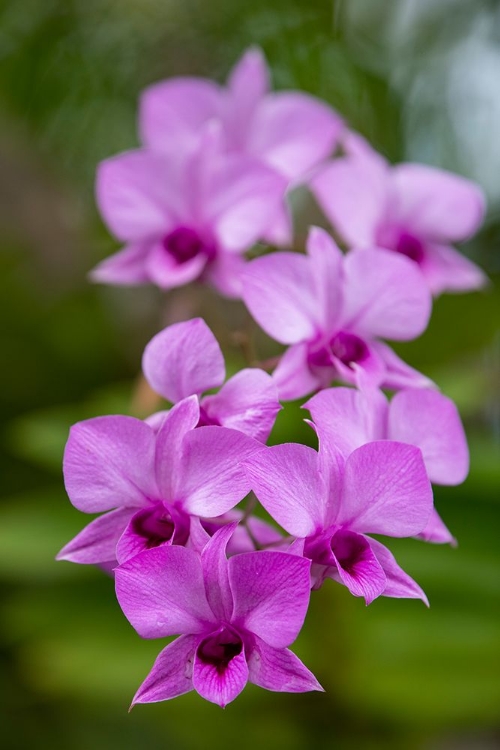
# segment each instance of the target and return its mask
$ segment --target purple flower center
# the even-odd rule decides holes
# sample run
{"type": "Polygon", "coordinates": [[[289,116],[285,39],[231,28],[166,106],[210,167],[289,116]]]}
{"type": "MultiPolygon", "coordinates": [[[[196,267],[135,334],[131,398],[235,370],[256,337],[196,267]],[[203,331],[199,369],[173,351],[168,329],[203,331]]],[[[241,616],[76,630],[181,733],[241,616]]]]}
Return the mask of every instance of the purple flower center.
{"type": "Polygon", "coordinates": [[[189,534],[188,524],[176,523],[171,514],[163,504],[159,503],[150,508],[147,508],[137,513],[132,520],[132,528],[135,533],[146,540],[146,548],[150,549],[169,541],[179,544],[184,544],[189,534]]]}
{"type": "Polygon", "coordinates": [[[214,666],[219,674],[223,673],[232,659],[240,654],[243,648],[243,644],[241,638],[234,632],[226,627],[222,627],[220,631],[203,640],[199,646],[197,652],[199,659],[203,662],[214,666]]]}
{"type": "Polygon", "coordinates": [[[308,359],[309,365],[320,367],[333,367],[332,355],[347,366],[354,362],[360,362],[364,360],[368,357],[368,350],[364,341],[357,336],[348,332],[340,331],[330,340],[329,344],[309,352],[308,359]]]}
{"type": "Polygon", "coordinates": [[[362,537],[357,534],[346,532],[335,534],[331,540],[331,549],[342,568],[349,573],[354,574],[356,565],[359,561],[365,551],[366,545],[362,537]]]}
{"type": "Polygon", "coordinates": [[[366,345],[363,340],[353,334],[341,331],[332,338],[330,342],[331,351],[335,357],[347,365],[353,362],[359,362],[365,359],[368,355],[368,351],[366,345]]]}
{"type": "Polygon", "coordinates": [[[424,257],[424,250],[422,242],[412,235],[402,231],[396,243],[395,251],[409,258],[417,263],[421,263],[424,257]]]}
{"type": "Polygon", "coordinates": [[[376,242],[379,246],[399,253],[420,264],[423,260],[425,255],[424,245],[421,240],[411,233],[396,225],[388,225],[381,226],[377,232],[376,242]]]}
{"type": "Polygon", "coordinates": [[[200,405],[200,415],[197,427],[215,425],[220,426],[220,422],[216,419],[209,416],[201,404],[200,405]]]}
{"type": "Polygon", "coordinates": [[[177,228],[164,237],[162,244],[165,250],[175,259],[178,264],[182,264],[191,260],[200,254],[205,254],[208,258],[212,258],[214,254],[214,248],[202,240],[196,231],[188,227],[181,227],[177,228]]]}

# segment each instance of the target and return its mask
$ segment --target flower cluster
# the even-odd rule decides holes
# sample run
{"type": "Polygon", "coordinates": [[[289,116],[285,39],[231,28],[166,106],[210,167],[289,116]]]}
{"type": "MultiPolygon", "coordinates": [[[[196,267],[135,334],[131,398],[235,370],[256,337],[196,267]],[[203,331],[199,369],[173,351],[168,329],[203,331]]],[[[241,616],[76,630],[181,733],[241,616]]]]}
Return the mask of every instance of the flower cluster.
{"type": "Polygon", "coordinates": [[[456,406],[426,377],[401,360],[384,340],[408,341],[422,334],[428,325],[433,296],[443,291],[475,289],[486,283],[482,271],[450,245],[471,235],[481,224],[485,203],[477,186],[450,173],[416,164],[391,166],[324,103],[300,92],[270,92],[267,67],[260,51],[251,48],[234,68],[225,87],[197,78],[172,79],[146,89],[140,104],[141,148],[103,162],[97,176],[97,201],[110,230],[127,245],[92,271],[95,281],[117,284],[155,283],[164,290],[198,280],[243,301],[252,317],[270,337],[286,347],[271,374],[258,367],[245,368],[227,380],[223,354],[215,337],[201,317],[167,326],[146,345],[142,365],[144,379],[169,405],[143,420],[123,415],[95,417],[72,426],[64,457],[65,486],[72,504],[85,513],[100,514],[60,551],[58,559],[101,566],[115,575],[117,601],[141,638],[179,637],[163,648],[132,704],[167,700],[194,689],[206,699],[225,707],[250,681],[269,690],[297,692],[323,689],[289,647],[302,629],[311,593],[331,578],[368,604],[379,596],[419,598],[428,603],[424,592],[373,534],[454,544],[453,536],[434,509],[431,483],[458,485],[468,473],[468,448],[456,406]],[[292,223],[287,195],[299,184],[307,185],[347,248],[344,253],[324,229],[310,228],[305,253],[278,249],[292,241],[292,223]],[[295,443],[265,446],[282,403],[305,396],[318,449],[295,443]],[[247,252],[259,241],[273,245],[274,251],[250,260],[247,252]],[[269,516],[256,515],[257,500],[269,516]],[[245,508],[238,506],[253,491],[245,508]]]}

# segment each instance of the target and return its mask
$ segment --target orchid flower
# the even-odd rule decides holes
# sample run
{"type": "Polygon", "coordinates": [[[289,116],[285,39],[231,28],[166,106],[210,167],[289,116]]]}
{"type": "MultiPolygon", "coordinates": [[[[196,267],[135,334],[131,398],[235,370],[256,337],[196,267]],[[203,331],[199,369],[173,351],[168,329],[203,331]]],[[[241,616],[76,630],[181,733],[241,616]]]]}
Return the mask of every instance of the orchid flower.
{"type": "Polygon", "coordinates": [[[449,291],[456,292],[478,289],[487,283],[487,278],[480,268],[451,246],[456,243],[466,240],[476,232],[483,221],[485,209],[484,195],[478,185],[462,177],[437,168],[415,163],[402,163],[392,167],[359,136],[353,134],[345,140],[347,155],[330,163],[319,171],[311,181],[310,186],[322,209],[346,242],[355,247],[368,248],[385,248],[410,258],[420,270],[433,294],[449,291]]]}
{"type": "Polygon", "coordinates": [[[418,585],[400,568],[387,547],[366,535],[371,533],[397,537],[414,536],[425,528],[432,510],[432,491],[419,448],[392,441],[371,442],[356,449],[346,459],[329,440],[320,439],[319,452],[303,445],[290,443],[261,449],[243,462],[251,487],[266,510],[287,532],[297,538],[290,549],[312,560],[312,583],[314,588],[319,588],[327,576],[346,586],[353,595],[364,597],[367,604],[379,596],[420,598],[427,602],[425,595],[418,585]]]}
{"type": "MultiPolygon", "coordinates": [[[[262,442],[266,441],[274,424],[280,406],[276,387],[271,377],[262,370],[255,368],[243,369],[231,378],[223,385],[225,377],[224,357],[218,343],[210,329],[201,317],[169,326],[155,336],[148,344],[144,352],[142,365],[145,377],[153,389],[170,402],[175,403],[191,395],[199,396],[200,414],[199,425],[218,425],[239,430],[262,442]],[[218,393],[201,397],[202,393],[221,386],[218,393]]],[[[147,420],[149,424],[160,424],[164,412],[160,412],[147,420]]]]}
{"type": "Polygon", "coordinates": [[[355,250],[344,256],[327,233],[319,228],[311,228],[307,245],[308,256],[282,251],[250,261],[243,275],[243,298],[251,314],[264,331],[281,343],[291,345],[282,357],[273,374],[281,399],[288,400],[298,398],[329,385],[333,379],[339,379],[349,384],[378,386],[396,389],[404,387],[429,385],[430,381],[404,363],[379,337],[397,340],[410,340],[425,331],[431,310],[431,296],[417,268],[407,259],[388,252],[369,253],[355,250]]]}
{"type": "MultiPolygon", "coordinates": [[[[469,457],[467,443],[460,417],[454,403],[438,391],[426,389],[406,389],[395,394],[389,404],[383,393],[374,390],[363,392],[347,388],[324,389],[303,405],[310,413],[321,440],[331,441],[345,458],[363,444],[379,440],[399,441],[417,446],[421,449],[428,476],[431,482],[442,485],[458,485],[466,478],[469,466],[469,457]]],[[[418,536],[427,541],[438,543],[455,543],[454,539],[434,508],[428,523],[418,536]]]]}
{"type": "MultiPolygon", "coordinates": [[[[331,108],[315,97],[296,91],[270,92],[269,70],[262,52],[257,48],[250,48],[232,70],[225,87],[203,78],[185,77],[174,78],[149,86],[142,95],[140,109],[140,132],[143,144],[153,150],[165,153],[188,151],[196,145],[204,126],[209,122],[217,122],[221,126],[224,148],[228,153],[241,154],[257,159],[283,176],[288,186],[302,181],[311,169],[332,154],[343,132],[343,121],[331,108]]],[[[274,217],[265,234],[266,239],[279,245],[288,244],[291,240],[291,220],[283,203],[280,213],[274,217]]]]}
{"type": "Polygon", "coordinates": [[[90,419],[72,426],[64,456],[64,473],[66,489],[73,506],[86,513],[102,513],[60,551],[58,558],[80,563],[96,564],[114,561],[122,562],[144,550],[159,545],[182,545],[203,546],[209,538],[200,521],[200,517],[209,519],[228,513],[249,491],[248,482],[239,464],[241,460],[251,454],[260,444],[238,431],[216,426],[207,426],[195,430],[200,414],[196,396],[191,396],[175,405],[164,419],[158,433],[141,420],[126,416],[109,416],[90,419]]]}
{"type": "Polygon", "coordinates": [[[99,264],[91,274],[94,281],[115,284],[139,284],[151,282],[164,289],[181,286],[198,279],[209,282],[225,295],[236,297],[240,294],[239,274],[244,264],[242,254],[260,238],[279,208],[286,183],[282,176],[251,156],[221,153],[218,129],[209,125],[200,136],[199,143],[190,152],[164,154],[143,149],[127,152],[101,162],[97,178],[97,200],[104,219],[117,238],[126,243],[125,248],[99,264]]]}
{"type": "Polygon", "coordinates": [[[151,671],[133,699],[132,705],[167,700],[195,689],[203,698],[224,707],[235,699],[249,681],[271,691],[301,692],[322,689],[316,679],[288,647],[296,638],[302,626],[309,603],[309,560],[283,552],[265,551],[245,553],[226,559],[225,548],[234,527],[228,525],[214,534],[200,555],[184,547],[161,547],[144,552],[117,568],[115,572],[117,598],[125,614],[142,638],[160,638],[181,634],[160,653],[151,671]]]}

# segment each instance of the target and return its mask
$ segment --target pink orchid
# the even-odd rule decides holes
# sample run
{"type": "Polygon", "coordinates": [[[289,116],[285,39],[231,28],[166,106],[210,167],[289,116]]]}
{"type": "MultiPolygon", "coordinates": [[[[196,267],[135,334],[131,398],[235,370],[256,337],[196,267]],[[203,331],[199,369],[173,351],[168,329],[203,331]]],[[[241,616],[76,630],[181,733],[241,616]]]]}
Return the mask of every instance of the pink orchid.
{"type": "Polygon", "coordinates": [[[356,449],[345,459],[330,441],[320,439],[319,453],[306,446],[292,443],[265,448],[251,456],[243,462],[251,486],[263,506],[286,531],[298,539],[290,548],[312,560],[312,584],[318,589],[327,576],[345,585],[354,596],[364,596],[367,605],[378,596],[420,598],[427,602],[425,595],[418,585],[400,568],[387,548],[367,535],[371,533],[397,537],[414,536],[426,527],[432,508],[432,491],[419,448],[392,441],[379,441],[366,444],[356,449]]]}
{"type": "Polygon", "coordinates": [[[181,286],[198,279],[209,282],[226,296],[238,296],[240,292],[239,274],[245,263],[241,255],[259,239],[279,209],[286,183],[283,177],[251,156],[221,153],[219,133],[209,126],[200,137],[198,145],[187,153],[164,154],[143,149],[124,153],[100,163],[97,179],[97,200],[104,219],[117,238],[126,243],[125,248],[99,264],[91,274],[95,281],[114,284],[138,284],[151,282],[164,289],[181,286]]]}
{"type": "MultiPolygon", "coordinates": [[[[269,72],[262,52],[257,48],[251,48],[246,52],[230,74],[226,88],[208,79],[188,77],[173,78],[150,86],[142,95],[140,110],[140,132],[142,141],[148,148],[167,153],[191,149],[199,140],[201,130],[207,122],[214,121],[221,125],[224,149],[229,153],[246,155],[259,160],[285,177],[287,184],[300,182],[311,168],[331,155],[343,131],[343,124],[339,116],[323,102],[302,92],[270,92],[269,72]]],[[[283,205],[280,215],[275,216],[266,233],[266,238],[277,244],[288,244],[291,239],[290,217],[283,205]]]]}
{"type": "MultiPolygon", "coordinates": [[[[143,357],[143,372],[151,387],[170,402],[175,403],[191,395],[197,396],[216,387],[222,386],[217,393],[199,398],[200,410],[200,425],[218,425],[239,430],[262,442],[266,441],[274,424],[280,406],[276,387],[271,377],[262,370],[255,368],[243,369],[231,378],[223,385],[225,377],[224,357],[218,343],[210,329],[201,317],[169,326],[155,336],[146,347],[143,357]]],[[[149,424],[160,424],[164,411],[148,419],[149,424]]]]}
{"type": "Polygon", "coordinates": [[[235,699],[249,681],[271,691],[301,692],[322,689],[316,679],[288,647],[296,638],[302,626],[309,604],[309,560],[282,552],[268,551],[250,552],[226,559],[225,548],[232,529],[230,525],[217,532],[199,555],[192,550],[180,547],[162,547],[145,552],[116,569],[116,593],[124,613],[142,638],[159,638],[182,634],[160,653],[151,671],[133,699],[132,705],[168,700],[194,689],[204,698],[223,707],[235,699]]]}
{"type": "Polygon", "coordinates": [[[60,551],[58,559],[90,564],[105,563],[116,560],[122,562],[148,548],[165,544],[203,546],[209,537],[199,518],[210,518],[227,513],[249,492],[248,480],[238,463],[262,445],[240,432],[217,426],[208,426],[195,429],[200,415],[196,395],[177,403],[165,417],[158,433],[142,421],[128,416],[106,416],[87,420],[72,427],[64,456],[64,473],[66,489],[73,506],[86,513],[102,513],[60,551]]]}
{"type": "Polygon", "coordinates": [[[434,295],[446,291],[464,291],[477,289],[487,284],[487,278],[480,268],[452,247],[455,243],[464,241],[475,233],[483,221],[485,206],[484,196],[478,185],[462,177],[440,169],[420,164],[406,163],[391,166],[359,136],[352,134],[346,140],[347,155],[330,163],[312,179],[310,186],[324,212],[346,242],[355,247],[389,249],[410,258],[417,265],[434,295]]]}
{"type": "Polygon", "coordinates": [[[318,228],[311,228],[307,245],[307,257],[298,253],[282,252],[261,257],[249,263],[243,275],[243,298],[252,315],[265,332],[281,343],[291,345],[282,357],[273,375],[282,400],[296,399],[329,385],[334,378],[351,384],[380,386],[397,389],[404,387],[429,385],[430,381],[401,361],[388,346],[377,340],[380,336],[396,340],[409,340],[421,334],[427,325],[431,309],[431,296],[417,268],[407,259],[385,251],[371,253],[355,250],[344,256],[327,233],[318,228]]]}
{"type": "MultiPolygon", "coordinates": [[[[390,403],[380,391],[370,391],[362,392],[346,388],[324,389],[303,405],[310,413],[321,440],[331,441],[345,458],[362,445],[377,440],[397,441],[417,446],[421,449],[428,476],[431,482],[442,485],[458,485],[466,478],[469,466],[469,456],[466,438],[458,412],[454,403],[438,391],[425,389],[408,389],[395,394],[390,403]]],[[[438,543],[455,543],[454,539],[434,508],[428,523],[418,535],[423,540],[438,543]]]]}

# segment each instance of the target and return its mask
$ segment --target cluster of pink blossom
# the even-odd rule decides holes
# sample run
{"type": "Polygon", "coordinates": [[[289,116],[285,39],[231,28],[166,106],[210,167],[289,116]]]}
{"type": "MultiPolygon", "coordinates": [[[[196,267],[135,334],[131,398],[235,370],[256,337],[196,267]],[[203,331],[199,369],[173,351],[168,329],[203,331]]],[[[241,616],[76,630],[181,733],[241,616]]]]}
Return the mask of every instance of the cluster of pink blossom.
{"type": "Polygon", "coordinates": [[[256,322],[272,338],[287,347],[271,375],[258,368],[243,369],[225,382],[224,356],[212,332],[200,317],[175,324],[158,333],[145,348],[142,369],[149,386],[173,406],[142,420],[127,416],[103,416],[81,422],[72,427],[64,456],[65,483],[70,500],[81,512],[101,513],[61,550],[58,558],[113,569],[118,600],[127,618],[142,638],[179,637],[164,648],[132,702],[164,701],[194,689],[208,700],[225,707],[250,681],[269,690],[297,692],[323,689],[290,648],[304,622],[311,594],[329,577],[369,603],[379,596],[428,599],[417,583],[399,567],[389,549],[369,535],[418,538],[437,543],[455,542],[433,507],[432,484],[457,485],[466,478],[469,451],[456,406],[423,375],[402,361],[382,339],[409,341],[426,330],[434,293],[478,288],[486,282],[482,271],[450,245],[471,235],[481,223],[485,205],[480,190],[466,179],[414,163],[391,167],[327,105],[301,92],[270,92],[267,68],[261,52],[252,48],[236,65],[225,88],[203,79],[177,78],[152,86],[142,94],[139,129],[145,146],[103,162],[97,176],[97,199],[106,223],[126,247],[94,269],[93,279],[114,284],[154,283],[166,290],[196,280],[210,284],[224,295],[241,298],[256,322]],[[305,253],[277,250],[248,261],[245,255],[259,240],[279,247],[291,243],[292,224],[287,194],[299,184],[307,185],[346,246],[344,253],[325,230],[311,227],[305,253]],[[319,450],[298,443],[265,446],[283,401],[306,397],[319,450]],[[236,507],[252,491],[271,519],[255,516],[256,497],[243,509],[236,507]],[[381,388],[395,392],[389,401],[381,388]]]}

